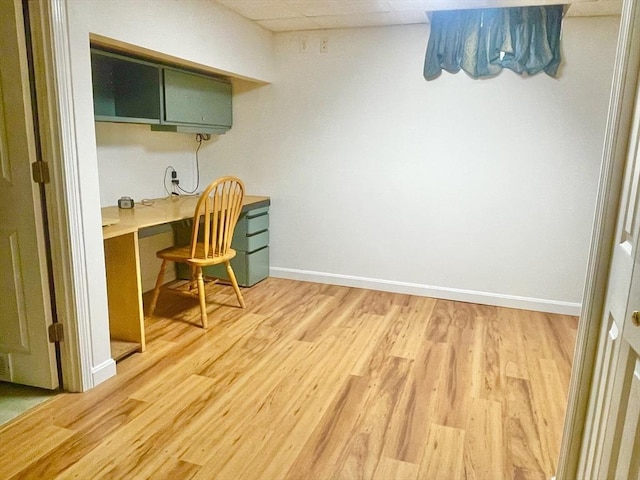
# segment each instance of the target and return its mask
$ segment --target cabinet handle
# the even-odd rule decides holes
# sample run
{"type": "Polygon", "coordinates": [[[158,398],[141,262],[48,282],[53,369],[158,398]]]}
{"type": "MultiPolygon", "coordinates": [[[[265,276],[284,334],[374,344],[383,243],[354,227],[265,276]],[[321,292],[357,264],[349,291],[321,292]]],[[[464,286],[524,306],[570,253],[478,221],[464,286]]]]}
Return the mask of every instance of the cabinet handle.
{"type": "Polygon", "coordinates": [[[632,321],[635,326],[640,326],[640,311],[634,311],[632,315],[632,321]]]}

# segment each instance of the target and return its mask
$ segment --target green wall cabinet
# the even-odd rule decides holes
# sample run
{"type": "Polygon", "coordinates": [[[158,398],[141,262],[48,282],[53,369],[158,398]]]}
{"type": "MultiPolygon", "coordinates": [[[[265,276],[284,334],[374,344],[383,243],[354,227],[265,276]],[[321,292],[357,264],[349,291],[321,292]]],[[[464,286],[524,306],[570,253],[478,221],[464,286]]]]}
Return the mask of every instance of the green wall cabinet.
{"type": "MultiPolygon", "coordinates": [[[[250,205],[245,207],[237,223],[232,242],[232,246],[237,252],[237,256],[230,261],[239,285],[243,287],[249,287],[268,277],[269,273],[269,204],[265,205],[250,205]]],[[[174,224],[175,245],[185,245],[190,242],[191,230],[191,221],[185,221],[174,224]]],[[[224,264],[203,268],[204,275],[225,281],[229,280],[224,264]]],[[[190,270],[185,264],[176,264],[178,278],[185,279],[190,279],[190,270]]]]}
{"type": "Polygon", "coordinates": [[[92,50],[91,57],[93,84],[94,113],[96,121],[124,122],[131,123],[160,124],[161,106],[159,99],[161,71],[158,66],[144,62],[126,59],[114,54],[92,50]]]}
{"type": "Polygon", "coordinates": [[[91,55],[95,120],[109,122],[143,123],[151,125],[151,130],[191,133],[222,134],[232,127],[232,94],[231,83],[227,80],[152,62],[92,48],[91,55]]]}
{"type": "Polygon", "coordinates": [[[216,126],[228,129],[232,123],[231,86],[229,82],[196,74],[164,68],[164,74],[165,124],[185,125],[198,124],[216,126]]]}

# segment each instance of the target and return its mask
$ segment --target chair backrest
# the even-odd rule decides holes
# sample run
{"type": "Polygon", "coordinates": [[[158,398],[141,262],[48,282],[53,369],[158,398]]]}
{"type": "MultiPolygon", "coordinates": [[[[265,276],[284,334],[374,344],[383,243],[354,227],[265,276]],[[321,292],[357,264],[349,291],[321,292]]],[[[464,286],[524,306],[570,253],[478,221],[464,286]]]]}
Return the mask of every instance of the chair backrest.
{"type": "Polygon", "coordinates": [[[210,258],[226,254],[230,247],[235,227],[242,209],[245,188],[243,183],[238,177],[226,176],[215,180],[203,191],[199,199],[194,213],[191,243],[191,258],[210,258]],[[204,250],[197,248],[199,240],[204,246],[204,250]]]}

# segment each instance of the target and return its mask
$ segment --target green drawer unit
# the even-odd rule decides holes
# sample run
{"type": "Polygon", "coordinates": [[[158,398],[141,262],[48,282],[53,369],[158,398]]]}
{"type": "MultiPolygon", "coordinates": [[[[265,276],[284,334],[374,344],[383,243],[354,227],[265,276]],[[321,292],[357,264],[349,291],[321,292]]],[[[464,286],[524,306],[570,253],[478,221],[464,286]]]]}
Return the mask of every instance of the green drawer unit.
{"type": "MultiPolygon", "coordinates": [[[[261,206],[254,208],[246,206],[237,223],[232,242],[232,246],[237,252],[236,257],[230,261],[239,285],[243,287],[249,287],[268,277],[269,273],[269,206],[261,206]]],[[[191,232],[191,221],[176,222],[173,226],[176,246],[189,244],[191,232]]],[[[229,281],[225,266],[220,265],[203,268],[204,275],[225,281],[229,281]]],[[[189,268],[184,264],[177,264],[177,277],[183,279],[191,278],[189,268]]]]}

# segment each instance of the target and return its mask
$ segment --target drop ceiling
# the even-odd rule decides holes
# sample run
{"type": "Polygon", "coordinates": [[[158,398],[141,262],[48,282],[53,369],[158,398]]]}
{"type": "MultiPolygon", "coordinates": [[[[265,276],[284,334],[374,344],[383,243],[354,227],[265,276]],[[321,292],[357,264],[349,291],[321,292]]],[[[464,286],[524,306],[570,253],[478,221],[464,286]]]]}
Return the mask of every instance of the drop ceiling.
{"type": "MultiPolygon", "coordinates": [[[[569,0],[216,0],[220,4],[257,23],[266,29],[274,32],[398,25],[429,23],[425,12],[438,10],[468,8],[507,7],[530,5],[559,4],[568,4],[569,0]]],[[[620,15],[622,0],[577,0],[569,4],[567,16],[587,16],[620,15]]]]}

